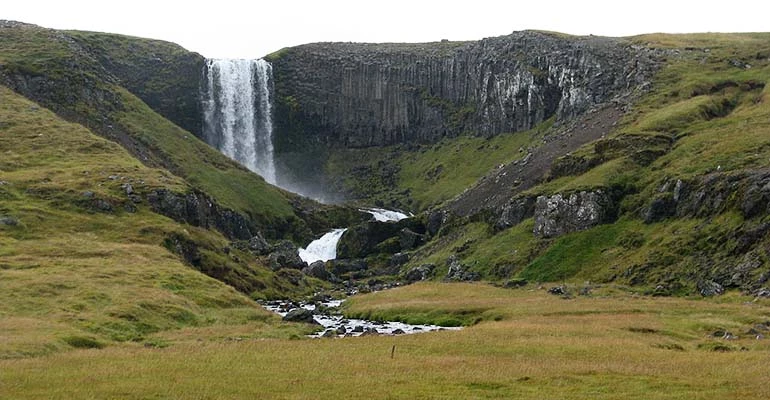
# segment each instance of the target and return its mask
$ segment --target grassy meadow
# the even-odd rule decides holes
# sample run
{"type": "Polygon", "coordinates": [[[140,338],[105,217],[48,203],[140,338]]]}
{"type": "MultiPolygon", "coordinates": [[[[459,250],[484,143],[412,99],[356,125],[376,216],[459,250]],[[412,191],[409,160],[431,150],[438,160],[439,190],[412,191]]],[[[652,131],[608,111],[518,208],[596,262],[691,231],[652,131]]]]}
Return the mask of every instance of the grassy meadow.
{"type": "Polygon", "coordinates": [[[503,289],[484,284],[450,284],[428,283],[351,298],[347,312],[406,318],[426,311],[476,315],[480,322],[460,331],[447,331],[404,336],[379,336],[333,339],[273,339],[225,338],[215,341],[182,340],[166,348],[148,348],[129,344],[102,349],[80,350],[37,358],[0,361],[0,391],[8,398],[111,398],[134,399],[157,398],[201,399],[236,398],[303,399],[404,398],[430,399],[473,398],[656,399],[764,398],[770,395],[767,367],[770,339],[758,340],[745,332],[770,318],[769,304],[731,295],[717,301],[642,297],[617,288],[596,288],[593,294],[565,299],[535,288],[503,289]],[[727,330],[739,336],[735,341],[712,337],[717,330],[727,330]]]}

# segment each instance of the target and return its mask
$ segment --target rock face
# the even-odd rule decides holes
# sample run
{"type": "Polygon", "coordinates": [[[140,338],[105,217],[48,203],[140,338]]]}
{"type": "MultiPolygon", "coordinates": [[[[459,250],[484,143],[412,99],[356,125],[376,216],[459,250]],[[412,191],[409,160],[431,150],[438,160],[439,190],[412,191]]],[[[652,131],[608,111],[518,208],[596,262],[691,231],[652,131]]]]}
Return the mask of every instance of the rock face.
{"type": "Polygon", "coordinates": [[[535,208],[535,226],[533,232],[536,236],[547,238],[555,237],[563,234],[587,229],[603,222],[608,215],[608,206],[610,199],[602,190],[598,191],[573,193],[568,196],[557,194],[550,196],[539,196],[536,201],[535,208]]]}
{"type": "Polygon", "coordinates": [[[648,52],[620,39],[592,37],[573,37],[529,31],[472,42],[449,42],[418,44],[381,44],[317,43],[285,49],[268,57],[273,64],[275,82],[277,151],[291,151],[292,141],[305,131],[317,135],[310,141],[354,147],[376,146],[407,142],[431,142],[468,131],[487,136],[528,129],[553,116],[558,121],[569,119],[621,93],[645,84],[656,66],[648,52]]]}
{"type": "Polygon", "coordinates": [[[701,217],[717,215],[729,209],[734,209],[742,214],[744,218],[750,219],[767,214],[770,210],[770,170],[743,171],[729,174],[723,173],[713,173],[700,177],[688,180],[680,179],[668,179],[661,184],[657,191],[642,211],[642,216],[647,223],[657,222],[670,217],[701,217]]]}
{"type": "Polygon", "coordinates": [[[176,221],[205,228],[215,228],[229,238],[247,240],[253,237],[251,232],[255,230],[244,217],[233,211],[220,206],[204,193],[194,192],[183,194],[173,192],[167,189],[156,189],[148,194],[148,201],[153,211],[166,216],[176,221]]]}
{"type": "Polygon", "coordinates": [[[396,222],[386,222],[370,221],[350,227],[341,238],[338,244],[337,251],[338,258],[362,258],[373,254],[382,253],[393,254],[403,250],[410,250],[424,243],[425,239],[425,226],[417,219],[409,218],[396,222]]]}

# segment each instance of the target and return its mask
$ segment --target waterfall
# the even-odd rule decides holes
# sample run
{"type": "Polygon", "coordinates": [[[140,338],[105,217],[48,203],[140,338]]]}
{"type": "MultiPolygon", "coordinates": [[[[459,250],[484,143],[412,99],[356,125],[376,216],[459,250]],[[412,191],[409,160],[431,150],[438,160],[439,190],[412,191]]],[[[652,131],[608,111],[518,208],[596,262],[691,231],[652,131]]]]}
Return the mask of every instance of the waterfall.
{"type": "Polygon", "coordinates": [[[363,208],[358,211],[365,212],[371,214],[376,221],[383,222],[396,222],[410,217],[410,215],[407,215],[401,212],[379,208],[363,208]]]}
{"type": "Polygon", "coordinates": [[[266,60],[209,59],[206,64],[205,78],[207,87],[203,95],[204,119],[204,135],[209,144],[215,147],[224,154],[262,176],[269,183],[276,184],[276,174],[273,156],[271,103],[272,67],[266,60]]]}
{"type": "Polygon", "coordinates": [[[339,241],[344,233],[347,229],[334,229],[324,235],[320,238],[312,242],[305,248],[299,248],[299,255],[301,259],[309,264],[318,261],[328,261],[336,258],[336,248],[339,241]]]}

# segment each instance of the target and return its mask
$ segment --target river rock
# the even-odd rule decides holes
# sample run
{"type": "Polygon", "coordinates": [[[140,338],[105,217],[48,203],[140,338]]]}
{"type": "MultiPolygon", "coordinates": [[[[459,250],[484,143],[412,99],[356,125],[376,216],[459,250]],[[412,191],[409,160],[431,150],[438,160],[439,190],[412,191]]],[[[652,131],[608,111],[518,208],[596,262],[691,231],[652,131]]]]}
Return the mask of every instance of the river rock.
{"type": "Polygon", "coordinates": [[[298,322],[314,324],[319,324],[313,319],[314,312],[303,308],[295,308],[287,313],[283,318],[284,321],[293,322],[298,322]]]}

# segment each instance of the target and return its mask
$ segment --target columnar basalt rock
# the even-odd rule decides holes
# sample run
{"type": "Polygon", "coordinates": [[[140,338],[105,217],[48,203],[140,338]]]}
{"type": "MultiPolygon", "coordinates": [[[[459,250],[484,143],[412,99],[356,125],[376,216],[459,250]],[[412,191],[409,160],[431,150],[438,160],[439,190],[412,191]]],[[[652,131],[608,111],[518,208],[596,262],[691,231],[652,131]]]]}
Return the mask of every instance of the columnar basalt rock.
{"type": "Polygon", "coordinates": [[[570,119],[596,105],[645,84],[656,67],[650,52],[621,39],[590,37],[573,37],[529,31],[472,42],[446,42],[422,44],[381,44],[317,43],[285,49],[268,57],[273,62],[275,81],[277,151],[286,151],[299,140],[357,147],[383,145],[406,142],[434,142],[440,138],[470,132],[486,136],[528,129],[553,116],[558,121],[570,119]],[[312,138],[298,138],[302,134],[311,134],[312,138]]]}

